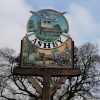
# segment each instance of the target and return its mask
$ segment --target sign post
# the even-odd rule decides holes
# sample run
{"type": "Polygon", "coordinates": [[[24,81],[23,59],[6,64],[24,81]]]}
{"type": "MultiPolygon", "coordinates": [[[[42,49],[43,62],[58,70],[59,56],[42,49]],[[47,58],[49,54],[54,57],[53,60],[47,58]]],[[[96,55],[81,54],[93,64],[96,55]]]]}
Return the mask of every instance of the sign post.
{"type": "Polygon", "coordinates": [[[29,76],[42,76],[43,78],[43,88],[41,88],[41,86],[37,83],[35,82],[34,77],[32,81],[32,77],[30,77],[30,79],[28,77],[29,82],[31,82],[36,89],[37,92],[41,94],[39,95],[42,95],[42,100],[52,100],[50,99],[57,90],[61,85],[61,84],[65,82],[65,80],[69,77],[74,77],[80,75],[80,70],[70,69],[62,68],[56,69],[58,68],[53,69],[55,68],[37,68],[33,69],[29,68],[30,69],[26,68],[15,68],[13,73],[17,75],[24,75],[29,77],[29,76]],[[51,87],[50,86],[51,76],[56,77],[60,77],[60,78],[57,82],[56,84],[51,87]],[[42,93],[41,91],[42,89],[42,93]]]}
{"type": "Polygon", "coordinates": [[[25,37],[24,37],[22,41],[21,52],[21,65],[18,69],[18,67],[13,70],[13,73],[17,75],[26,75],[30,83],[35,87],[37,92],[42,96],[42,100],[51,100],[51,98],[58,88],[60,88],[61,84],[63,84],[68,77],[74,77],[80,75],[80,70],[76,69],[74,69],[74,43],[72,39],[68,34],[69,26],[68,27],[68,22],[65,18],[64,16],[65,12],[60,12],[50,9],[45,9],[35,12],[31,11],[32,15],[33,14],[30,18],[27,25],[27,33],[25,37]],[[33,76],[42,76],[43,78],[43,89],[38,83],[33,76]],[[54,77],[60,77],[60,79],[51,87],[50,83],[51,81],[51,76],[54,77]]]}
{"type": "Polygon", "coordinates": [[[41,100],[51,100],[50,90],[50,86],[51,76],[49,75],[44,75],[43,78],[43,98],[42,96],[43,99],[41,100]]]}

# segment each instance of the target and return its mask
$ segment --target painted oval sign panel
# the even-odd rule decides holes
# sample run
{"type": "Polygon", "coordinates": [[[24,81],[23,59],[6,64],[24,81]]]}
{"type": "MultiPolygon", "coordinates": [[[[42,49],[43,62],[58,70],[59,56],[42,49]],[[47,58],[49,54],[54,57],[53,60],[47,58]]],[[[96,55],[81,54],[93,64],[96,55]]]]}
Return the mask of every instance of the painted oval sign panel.
{"type": "Polygon", "coordinates": [[[29,19],[27,25],[27,33],[23,40],[22,47],[22,64],[21,62],[22,67],[63,67],[61,66],[68,67],[69,65],[69,69],[72,64],[73,59],[72,55],[73,43],[71,38],[68,34],[68,32],[69,28],[68,23],[64,16],[65,12],[60,12],[50,9],[45,9],[35,12],[31,11],[32,15],[29,19]]]}
{"type": "Polygon", "coordinates": [[[51,49],[56,48],[62,45],[69,37],[67,34],[68,32],[68,23],[66,19],[65,19],[63,15],[66,12],[61,12],[63,13],[59,12],[53,10],[47,9],[46,10],[42,10],[37,12],[33,12],[31,11],[33,14],[29,20],[27,26],[27,32],[28,32],[26,36],[27,36],[27,37],[31,42],[31,43],[40,48],[47,49],[51,49]]]}

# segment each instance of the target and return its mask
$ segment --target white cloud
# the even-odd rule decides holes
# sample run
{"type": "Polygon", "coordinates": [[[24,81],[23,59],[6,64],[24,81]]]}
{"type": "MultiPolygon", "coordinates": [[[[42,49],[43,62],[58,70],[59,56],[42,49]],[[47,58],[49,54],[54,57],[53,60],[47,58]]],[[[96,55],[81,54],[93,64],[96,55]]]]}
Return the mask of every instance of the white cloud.
{"type": "Polygon", "coordinates": [[[99,31],[100,33],[100,22],[96,22],[96,21],[93,17],[91,13],[84,7],[77,4],[71,4],[69,7],[70,14],[69,12],[66,16],[68,18],[69,24],[69,29],[70,27],[69,32],[69,33],[72,37],[74,40],[76,45],[79,45],[85,42],[95,42],[99,37],[100,39],[99,31]]]}
{"type": "Polygon", "coordinates": [[[20,51],[20,45],[21,39],[25,36],[26,32],[26,25],[28,20],[31,15],[31,13],[29,11],[32,9],[27,5],[26,5],[24,0],[0,0],[0,36],[1,34],[0,39],[0,47],[9,47],[15,49],[17,52],[18,54],[20,51]]]}
{"type": "MultiPolygon", "coordinates": [[[[35,11],[39,10],[46,6],[47,9],[48,4],[50,8],[59,9],[61,8],[57,6],[53,6],[55,5],[55,2],[51,1],[53,2],[49,3],[45,1],[45,3],[41,1],[41,5],[37,7],[38,2],[36,1],[32,2],[32,5],[30,5],[25,1],[27,0],[0,0],[0,36],[0,47],[9,47],[14,48],[19,54],[20,50],[20,45],[21,39],[25,36],[26,32],[26,26],[27,22],[31,15],[31,13],[29,11],[33,9],[35,11]]],[[[79,4],[70,4],[68,9],[68,13],[66,15],[67,20],[68,18],[69,26],[69,33],[75,42],[76,45],[79,45],[85,42],[91,42],[100,43],[99,39],[100,37],[99,33],[100,31],[100,21],[96,21],[93,17],[92,15],[86,7],[78,5],[79,4]]],[[[63,10],[64,12],[64,9],[61,9],[61,11],[63,10]]],[[[63,7],[65,8],[64,5],[63,7]]],[[[59,5],[60,7],[60,4],[59,5]]]]}

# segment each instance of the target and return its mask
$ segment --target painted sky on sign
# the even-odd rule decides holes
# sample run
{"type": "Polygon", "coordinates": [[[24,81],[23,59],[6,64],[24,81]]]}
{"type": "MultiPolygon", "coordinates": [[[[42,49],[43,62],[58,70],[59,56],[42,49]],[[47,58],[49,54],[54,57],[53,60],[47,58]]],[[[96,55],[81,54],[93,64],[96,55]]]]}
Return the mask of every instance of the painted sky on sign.
{"type": "Polygon", "coordinates": [[[47,8],[56,10],[60,12],[67,12],[67,13],[63,15],[66,16],[67,19],[69,23],[69,33],[75,42],[75,45],[79,46],[80,45],[87,42],[97,43],[99,46],[100,48],[100,0],[0,0],[0,48],[5,47],[7,47],[15,49],[19,54],[20,50],[20,45],[21,39],[25,36],[27,32],[26,29],[27,23],[31,15],[30,11],[37,11],[45,8],[45,9],[47,8]]]}
{"type": "MultiPolygon", "coordinates": [[[[42,17],[38,15],[34,14],[30,17],[30,20],[32,20],[36,23],[37,18],[40,19],[41,19],[41,24],[46,27],[50,27],[49,26],[53,27],[53,25],[55,25],[59,24],[60,25],[62,30],[67,29],[68,29],[68,24],[66,18],[65,18],[63,14],[63,16],[61,15],[57,17],[56,17],[55,21],[51,21],[53,20],[49,21],[42,17]],[[46,23],[43,22],[46,21],[46,23]],[[48,22],[49,22],[49,23],[48,24],[48,22]]],[[[41,12],[46,12],[47,14],[48,15],[53,13],[57,13],[57,12],[50,10],[46,10],[46,9],[39,12],[41,16],[41,12]]]]}

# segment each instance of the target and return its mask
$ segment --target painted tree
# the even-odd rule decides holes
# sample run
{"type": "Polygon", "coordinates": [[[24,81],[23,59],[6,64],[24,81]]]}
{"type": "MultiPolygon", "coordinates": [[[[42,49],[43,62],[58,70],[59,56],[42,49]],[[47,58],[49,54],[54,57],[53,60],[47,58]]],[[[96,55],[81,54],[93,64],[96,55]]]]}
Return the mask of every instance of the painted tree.
{"type": "Polygon", "coordinates": [[[51,51],[52,55],[53,55],[60,50],[56,49],[54,49],[51,51]]]}
{"type": "Polygon", "coordinates": [[[35,63],[35,59],[33,55],[30,54],[34,53],[37,53],[38,51],[37,52],[38,48],[34,45],[29,41],[29,40],[25,38],[23,41],[23,65],[34,65],[35,63]]]}
{"type": "Polygon", "coordinates": [[[29,20],[28,25],[28,31],[31,32],[34,30],[35,26],[35,24],[33,20],[29,20]]]}
{"type": "Polygon", "coordinates": [[[23,44],[24,49],[23,52],[27,54],[27,57],[29,57],[31,53],[37,53],[38,51],[37,52],[38,48],[34,45],[27,39],[25,40],[24,41],[24,46],[23,44]]]}
{"type": "Polygon", "coordinates": [[[52,26],[59,31],[62,31],[61,26],[58,24],[52,26]]]}

